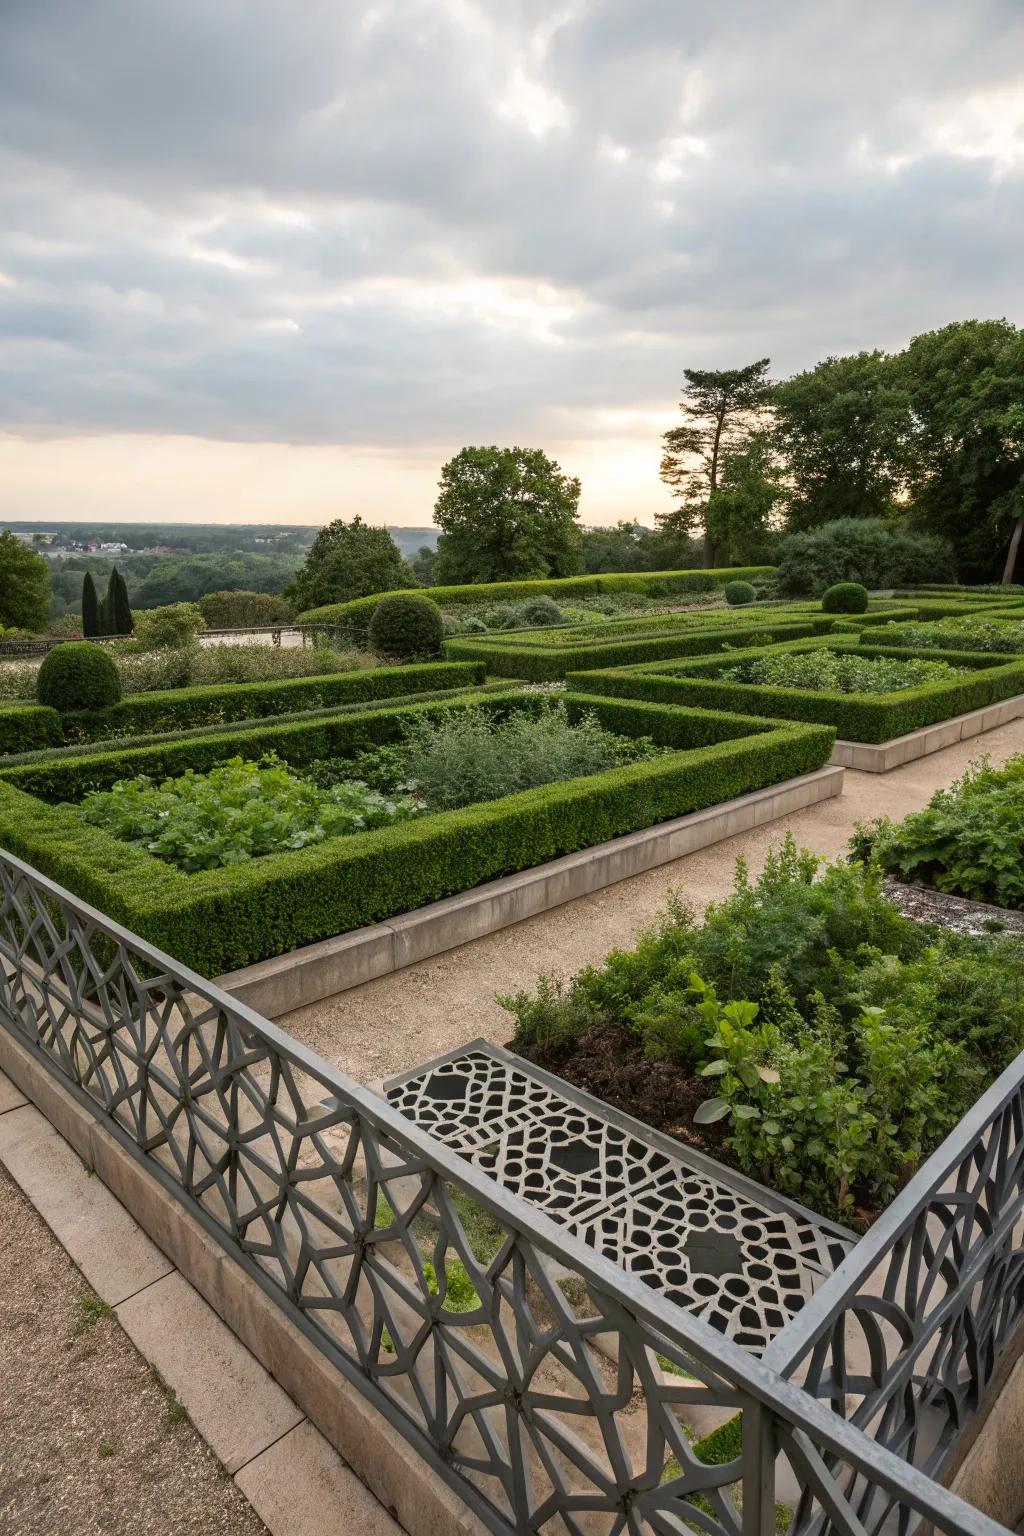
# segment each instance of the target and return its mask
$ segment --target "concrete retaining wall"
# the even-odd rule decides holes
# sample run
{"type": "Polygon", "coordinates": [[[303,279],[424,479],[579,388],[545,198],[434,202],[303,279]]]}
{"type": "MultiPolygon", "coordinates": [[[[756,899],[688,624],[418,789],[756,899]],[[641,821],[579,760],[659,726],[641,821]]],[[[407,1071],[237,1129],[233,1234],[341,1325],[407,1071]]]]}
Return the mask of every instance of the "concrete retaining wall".
{"type": "Polygon", "coordinates": [[[1024,716],[1024,694],[1013,697],[914,731],[880,744],[868,744],[840,739],[836,741],[830,759],[830,763],[861,771],[883,773],[1024,716]]]}
{"type": "Polygon", "coordinates": [[[490,882],[398,917],[329,939],[221,976],[217,983],[266,1017],[274,1018],[521,921],[552,908],[839,794],[842,788],[843,768],[830,766],[490,882]]]}

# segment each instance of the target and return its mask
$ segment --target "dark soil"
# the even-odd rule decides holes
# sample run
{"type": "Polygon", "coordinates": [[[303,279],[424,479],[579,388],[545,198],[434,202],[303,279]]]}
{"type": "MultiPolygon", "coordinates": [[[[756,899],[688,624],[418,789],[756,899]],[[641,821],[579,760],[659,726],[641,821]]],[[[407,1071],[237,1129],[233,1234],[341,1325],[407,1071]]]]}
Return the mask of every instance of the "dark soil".
{"type": "Polygon", "coordinates": [[[1024,937],[1024,913],[971,900],[926,886],[910,885],[890,879],[886,881],[886,892],[904,916],[923,922],[933,923],[952,931],[977,936],[995,933],[1024,937]]]}
{"type": "Polygon", "coordinates": [[[637,1037],[619,1026],[605,1026],[594,1029],[559,1049],[536,1045],[519,1050],[519,1054],[614,1107],[667,1134],[726,1163],[734,1162],[725,1148],[727,1122],[710,1126],[694,1126],[692,1117],[700,1104],[714,1093],[707,1081],[668,1061],[652,1060],[644,1055],[637,1037]]]}

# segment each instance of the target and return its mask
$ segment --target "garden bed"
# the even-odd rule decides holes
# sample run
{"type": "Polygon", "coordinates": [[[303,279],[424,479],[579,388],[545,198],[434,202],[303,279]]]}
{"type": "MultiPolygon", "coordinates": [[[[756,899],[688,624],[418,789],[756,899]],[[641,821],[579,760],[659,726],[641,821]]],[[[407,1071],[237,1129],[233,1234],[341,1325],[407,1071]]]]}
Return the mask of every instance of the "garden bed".
{"type": "MultiPolygon", "coordinates": [[[[920,729],[1024,696],[1024,659],[1007,661],[991,655],[949,651],[920,653],[870,644],[857,637],[827,637],[733,651],[730,655],[568,674],[569,686],[596,693],[740,711],[750,710],[780,717],[832,724],[841,741],[875,744],[890,743],[920,729]],[[951,670],[910,686],[894,686],[892,691],[845,691],[834,685],[811,687],[741,679],[726,672],[754,674],[762,667],[764,676],[783,675],[788,662],[814,662],[819,654],[823,683],[836,662],[863,667],[865,681],[878,688],[887,671],[895,684],[906,684],[910,675],[900,671],[909,663],[922,669],[942,662],[951,670]]],[[[929,751],[949,743],[937,739],[929,751]]]]}
{"type": "Polygon", "coordinates": [[[788,839],[752,885],[741,861],[733,896],[709,906],[700,924],[679,899],[627,950],[617,950],[569,982],[544,976],[535,990],[500,1000],[517,1019],[511,1049],[585,1090],[816,1211],[858,1228],[869,1223],[1024,1046],[1024,941],[998,933],[974,936],[927,926],[902,914],[883,889],[881,871],[840,861],[829,866],[788,839]]]}
{"type": "Polygon", "coordinates": [[[270,751],[293,769],[398,742],[419,718],[462,720],[471,709],[501,717],[544,709],[544,698],[536,693],[512,692],[364,712],[164,743],[123,752],[80,754],[0,770],[0,844],[205,975],[215,975],[392,917],[498,878],[824,767],[834,738],[828,728],[627,700],[565,694],[565,706],[575,720],[587,715],[623,739],[649,738],[662,750],[655,758],[344,836],[230,865],[188,873],[91,825],[63,804],[143,772],[153,777],[207,772],[231,758],[254,763],[270,751]]]}

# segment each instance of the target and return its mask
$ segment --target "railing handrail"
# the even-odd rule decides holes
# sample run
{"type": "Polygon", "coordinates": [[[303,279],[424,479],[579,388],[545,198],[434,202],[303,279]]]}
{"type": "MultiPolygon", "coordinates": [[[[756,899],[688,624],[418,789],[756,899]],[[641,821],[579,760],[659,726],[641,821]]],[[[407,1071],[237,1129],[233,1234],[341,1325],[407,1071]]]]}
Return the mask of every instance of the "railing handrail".
{"type": "MultiPolygon", "coordinates": [[[[587,1245],[536,1208],[525,1203],[405,1117],[385,1101],[224,990],[117,923],[10,852],[0,849],[0,861],[44,895],[217,1009],[226,1011],[243,1031],[262,1039],[282,1058],[349,1105],[392,1142],[414,1153],[432,1172],[466,1190],[511,1233],[518,1234],[562,1265],[578,1271],[596,1291],[617,1303],[661,1340],[698,1360],[766,1411],[791,1436],[805,1435],[814,1444],[931,1521],[960,1536],[1007,1536],[1004,1528],[834,1412],[781,1373],[767,1355],[760,1360],[587,1245]]],[[[972,1123],[984,1118],[982,1109],[1006,1078],[1005,1072],[972,1113],[972,1123]]],[[[185,1189],[172,1182],[169,1186],[187,1209],[198,1208],[185,1189]]],[[[138,1155],[156,1170],[160,1167],[139,1148],[138,1155]]],[[[103,1116],[103,1105],[90,1098],[94,1113],[103,1116]]],[[[936,1153],[921,1172],[936,1162],[936,1153]]]]}

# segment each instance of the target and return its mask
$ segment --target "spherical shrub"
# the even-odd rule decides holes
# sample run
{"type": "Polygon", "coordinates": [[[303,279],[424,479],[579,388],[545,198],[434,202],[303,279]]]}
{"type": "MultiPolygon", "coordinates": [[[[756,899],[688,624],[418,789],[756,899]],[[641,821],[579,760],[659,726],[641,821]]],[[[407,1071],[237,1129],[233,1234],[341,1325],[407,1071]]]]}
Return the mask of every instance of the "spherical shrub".
{"type": "Polygon", "coordinates": [[[754,588],[750,583],[740,580],[732,580],[725,585],[724,594],[728,606],[741,606],[753,603],[756,599],[756,593],[754,588]]]}
{"type": "Polygon", "coordinates": [[[529,600],[519,606],[517,617],[522,627],[534,627],[558,625],[563,622],[562,612],[556,602],[547,596],[529,600]]]}
{"type": "Polygon", "coordinates": [[[436,654],[440,651],[443,638],[443,621],[440,609],[432,600],[410,593],[383,598],[375,609],[369,625],[369,640],[371,648],[383,656],[394,659],[403,659],[436,654]]]}
{"type": "Polygon", "coordinates": [[[864,613],[868,606],[868,591],[863,585],[853,582],[842,582],[829,587],[822,596],[822,610],[831,613],[864,613]]]}
{"type": "Polygon", "coordinates": [[[47,654],[37,674],[36,693],[38,702],[62,712],[103,709],[116,704],[121,696],[119,676],[113,658],[103,646],[84,641],[58,645],[47,654]]]}

